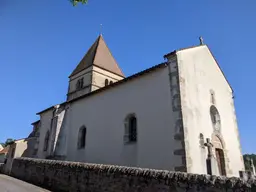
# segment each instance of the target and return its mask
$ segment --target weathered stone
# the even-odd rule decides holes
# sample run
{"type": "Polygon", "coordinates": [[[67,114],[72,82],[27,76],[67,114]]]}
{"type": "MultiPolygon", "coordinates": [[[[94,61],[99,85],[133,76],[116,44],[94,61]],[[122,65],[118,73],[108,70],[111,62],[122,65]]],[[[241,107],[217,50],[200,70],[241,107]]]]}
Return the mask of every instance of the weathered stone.
{"type": "Polygon", "coordinates": [[[126,191],[140,192],[138,191],[153,192],[161,191],[164,192],[193,191],[206,192],[215,191],[254,191],[256,186],[256,180],[251,180],[245,181],[238,178],[231,178],[202,175],[157,170],[136,168],[118,166],[110,165],[92,164],[73,162],[58,161],[52,160],[45,160],[25,158],[14,159],[11,175],[17,178],[54,191],[92,191],[96,192],[109,191],[115,192],[126,191]]]}

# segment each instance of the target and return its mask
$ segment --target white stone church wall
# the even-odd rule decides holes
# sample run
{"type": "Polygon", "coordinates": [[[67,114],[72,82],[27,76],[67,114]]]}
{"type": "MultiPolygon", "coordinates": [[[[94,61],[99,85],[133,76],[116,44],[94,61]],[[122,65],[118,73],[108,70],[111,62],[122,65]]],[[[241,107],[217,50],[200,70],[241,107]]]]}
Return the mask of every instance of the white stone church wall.
{"type": "Polygon", "coordinates": [[[167,66],[163,69],[158,69],[146,75],[134,79],[117,86],[71,103],[70,112],[70,125],[68,135],[68,147],[67,160],[95,163],[114,164],[150,168],[174,170],[174,167],[181,165],[181,158],[174,155],[174,150],[177,149],[177,144],[174,138],[175,130],[174,126],[175,120],[172,114],[171,97],[169,77],[169,72],[167,66]],[[126,116],[132,113],[136,114],[137,119],[138,133],[138,139],[137,144],[125,144],[123,139],[125,130],[124,123],[126,116]],[[77,150],[78,131],[83,125],[87,128],[86,144],[85,149],[77,150]]]}
{"type": "MultiPolygon", "coordinates": [[[[37,158],[46,158],[49,154],[49,152],[48,151],[44,151],[44,147],[45,137],[48,130],[50,131],[51,129],[51,121],[53,117],[53,109],[50,109],[40,114],[40,120],[41,124],[40,129],[39,143],[37,156],[39,157],[37,158]]],[[[50,148],[49,146],[48,149],[50,148]]]]}
{"type": "Polygon", "coordinates": [[[188,172],[195,173],[206,173],[206,166],[205,161],[207,153],[207,148],[203,149],[200,147],[199,138],[200,133],[204,134],[204,138],[212,138],[213,130],[214,132],[210,115],[211,97],[210,90],[213,90],[215,94],[216,106],[220,114],[221,122],[221,132],[225,145],[227,157],[227,176],[239,176],[239,171],[244,169],[238,132],[236,123],[231,89],[217,65],[209,50],[206,46],[199,46],[201,47],[179,51],[177,54],[180,79],[182,83],[180,84],[181,88],[181,99],[185,137],[185,144],[187,152],[187,164],[188,172]]]}

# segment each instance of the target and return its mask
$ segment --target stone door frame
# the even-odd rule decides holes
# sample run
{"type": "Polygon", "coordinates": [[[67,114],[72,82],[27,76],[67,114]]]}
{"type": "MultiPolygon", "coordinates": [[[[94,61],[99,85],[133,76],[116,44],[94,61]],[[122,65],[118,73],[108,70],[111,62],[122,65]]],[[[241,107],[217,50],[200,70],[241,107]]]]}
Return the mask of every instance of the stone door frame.
{"type": "MultiPolygon", "coordinates": [[[[220,149],[223,150],[225,166],[225,170],[226,176],[231,175],[232,175],[232,170],[230,168],[229,163],[229,159],[227,153],[225,142],[222,135],[220,133],[216,133],[216,132],[212,134],[211,139],[213,146],[213,151],[214,151],[213,155],[215,159],[217,159],[216,156],[216,149],[220,149]]],[[[220,175],[222,174],[220,173],[219,173],[220,175]]]]}

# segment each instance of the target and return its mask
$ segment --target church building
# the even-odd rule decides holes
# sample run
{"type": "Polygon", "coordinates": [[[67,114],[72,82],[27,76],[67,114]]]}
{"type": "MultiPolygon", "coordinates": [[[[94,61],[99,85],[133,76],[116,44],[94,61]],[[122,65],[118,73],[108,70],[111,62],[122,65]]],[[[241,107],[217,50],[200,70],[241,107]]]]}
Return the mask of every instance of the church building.
{"type": "Polygon", "coordinates": [[[199,45],[174,51],[165,55],[163,62],[131,76],[125,77],[101,35],[100,35],[70,75],[66,102],[52,106],[38,113],[40,120],[33,124],[39,130],[37,144],[35,149],[37,158],[105,164],[110,164],[146,168],[159,169],[192,173],[207,174],[210,170],[214,175],[239,176],[239,171],[244,171],[244,166],[234,105],[233,91],[209,48],[201,41],[199,45]]]}

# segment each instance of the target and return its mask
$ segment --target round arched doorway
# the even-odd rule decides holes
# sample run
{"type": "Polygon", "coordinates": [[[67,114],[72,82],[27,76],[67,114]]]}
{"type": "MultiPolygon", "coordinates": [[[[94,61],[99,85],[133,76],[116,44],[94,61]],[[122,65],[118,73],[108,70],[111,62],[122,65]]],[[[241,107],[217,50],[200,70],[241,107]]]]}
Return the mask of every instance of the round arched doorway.
{"type": "Polygon", "coordinates": [[[226,176],[226,166],[225,159],[224,148],[223,143],[220,137],[214,134],[212,138],[212,142],[214,149],[216,159],[219,173],[222,176],[226,176]]]}

